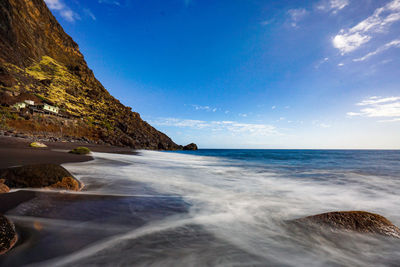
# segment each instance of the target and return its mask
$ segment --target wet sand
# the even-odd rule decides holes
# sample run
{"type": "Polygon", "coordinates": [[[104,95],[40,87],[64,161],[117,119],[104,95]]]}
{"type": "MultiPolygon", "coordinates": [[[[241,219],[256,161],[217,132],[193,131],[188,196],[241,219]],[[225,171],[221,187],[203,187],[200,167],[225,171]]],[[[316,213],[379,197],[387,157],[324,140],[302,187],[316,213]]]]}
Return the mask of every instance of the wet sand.
{"type": "MultiPolygon", "coordinates": [[[[0,214],[6,215],[15,225],[19,236],[19,240],[15,247],[0,258],[0,266],[18,266],[50,259],[74,252],[96,241],[137,228],[150,221],[157,219],[162,219],[170,215],[187,212],[187,205],[178,197],[150,197],[118,196],[84,193],[72,193],[23,189],[0,195],[0,214]]],[[[53,164],[76,163],[88,161],[94,159],[89,155],[77,155],[68,153],[68,151],[78,146],[84,146],[95,152],[127,154],[138,154],[129,148],[81,143],[45,142],[48,148],[32,148],[28,146],[33,140],[11,137],[0,137],[0,168],[7,168],[20,165],[53,163],[53,164]]]]}
{"type": "MultiPolygon", "coordinates": [[[[43,142],[49,147],[45,148],[36,148],[28,147],[32,140],[14,137],[2,136],[0,138],[0,169],[31,164],[45,164],[49,163],[56,164],[72,163],[89,161],[94,158],[89,155],[79,155],[68,153],[68,151],[79,146],[83,146],[87,147],[94,152],[130,154],[136,154],[132,149],[125,147],[118,147],[106,145],[97,145],[74,142],[43,142]]],[[[19,205],[34,198],[36,194],[34,191],[25,190],[4,194],[0,194],[0,214],[4,214],[8,211],[13,209],[19,205]]]]}

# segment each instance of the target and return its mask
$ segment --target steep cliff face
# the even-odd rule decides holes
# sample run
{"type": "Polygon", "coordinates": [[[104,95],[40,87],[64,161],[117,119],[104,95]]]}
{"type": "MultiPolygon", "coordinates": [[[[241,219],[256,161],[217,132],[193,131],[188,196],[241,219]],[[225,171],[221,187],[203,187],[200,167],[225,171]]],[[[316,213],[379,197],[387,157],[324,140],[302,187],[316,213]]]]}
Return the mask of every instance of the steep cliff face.
{"type": "Polygon", "coordinates": [[[2,127],[9,127],[35,134],[45,134],[46,129],[57,129],[65,126],[64,133],[76,138],[83,137],[94,141],[99,140],[116,145],[126,145],[134,148],[161,149],[175,150],[183,148],[176,144],[166,135],[158,131],[141,119],[138,113],[132,112],[130,108],[123,105],[109,93],[95,77],[93,73],[88,67],[77,45],[71,37],[67,35],[47,7],[43,0],[0,0],[0,94],[10,98],[26,93],[39,98],[60,108],[66,115],[67,119],[60,123],[54,118],[46,120],[41,117],[39,121],[34,115],[26,117],[24,122],[17,116],[9,116],[9,111],[2,107],[2,127]]]}

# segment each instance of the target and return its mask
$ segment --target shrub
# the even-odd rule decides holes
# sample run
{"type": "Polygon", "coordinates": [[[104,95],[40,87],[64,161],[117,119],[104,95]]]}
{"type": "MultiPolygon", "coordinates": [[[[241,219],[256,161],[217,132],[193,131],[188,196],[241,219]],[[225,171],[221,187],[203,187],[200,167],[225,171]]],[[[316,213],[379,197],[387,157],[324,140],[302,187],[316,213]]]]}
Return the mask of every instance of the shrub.
{"type": "Polygon", "coordinates": [[[85,147],[78,147],[74,149],[69,152],[70,153],[82,155],[89,154],[91,152],[89,148],[85,147]]]}

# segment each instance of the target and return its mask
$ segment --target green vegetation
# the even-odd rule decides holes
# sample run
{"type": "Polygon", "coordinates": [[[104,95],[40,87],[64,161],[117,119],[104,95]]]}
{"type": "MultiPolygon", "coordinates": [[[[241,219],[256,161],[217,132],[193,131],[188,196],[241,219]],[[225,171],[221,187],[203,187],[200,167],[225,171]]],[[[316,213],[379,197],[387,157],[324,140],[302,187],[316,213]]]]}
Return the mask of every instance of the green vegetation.
{"type": "Polygon", "coordinates": [[[91,152],[89,148],[85,147],[78,147],[74,149],[69,152],[69,153],[83,155],[89,154],[91,152]]]}
{"type": "Polygon", "coordinates": [[[41,95],[35,93],[34,95],[40,99],[42,100],[42,102],[52,105],[53,103],[49,100],[41,95]]]}
{"type": "Polygon", "coordinates": [[[19,117],[16,113],[12,112],[11,112],[10,108],[5,107],[1,107],[0,110],[0,116],[3,120],[6,119],[10,119],[15,120],[19,117]]]}
{"type": "Polygon", "coordinates": [[[102,121],[101,124],[101,126],[105,128],[109,131],[112,131],[114,128],[109,121],[102,121]]]}

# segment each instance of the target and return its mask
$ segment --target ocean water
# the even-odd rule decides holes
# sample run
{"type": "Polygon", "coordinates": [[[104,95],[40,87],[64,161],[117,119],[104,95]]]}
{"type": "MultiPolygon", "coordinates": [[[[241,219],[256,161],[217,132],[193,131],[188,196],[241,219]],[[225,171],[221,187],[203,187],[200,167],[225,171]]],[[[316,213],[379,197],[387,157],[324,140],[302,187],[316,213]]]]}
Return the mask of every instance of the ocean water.
{"type": "Polygon", "coordinates": [[[78,193],[57,193],[37,190],[33,199],[16,207],[6,214],[15,222],[22,237],[20,244],[8,255],[0,257],[0,265],[9,266],[27,265],[36,266],[400,266],[400,240],[386,237],[345,232],[314,232],[293,228],[287,222],[293,219],[330,211],[362,210],[381,214],[400,227],[400,151],[356,150],[200,150],[184,152],[166,152],[140,151],[138,155],[129,155],[94,153],[95,161],[63,165],[86,184],[85,191],[78,193]]]}

